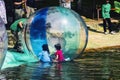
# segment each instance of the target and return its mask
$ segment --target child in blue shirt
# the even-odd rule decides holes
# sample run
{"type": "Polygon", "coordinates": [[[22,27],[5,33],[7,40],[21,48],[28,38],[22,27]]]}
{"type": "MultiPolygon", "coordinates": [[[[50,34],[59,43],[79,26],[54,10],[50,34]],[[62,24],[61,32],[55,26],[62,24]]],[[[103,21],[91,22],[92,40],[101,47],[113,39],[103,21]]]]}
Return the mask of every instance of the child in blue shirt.
{"type": "Polygon", "coordinates": [[[42,48],[43,50],[43,51],[39,53],[39,58],[41,62],[51,62],[50,55],[49,51],[48,46],[47,44],[43,44],[42,48]]]}

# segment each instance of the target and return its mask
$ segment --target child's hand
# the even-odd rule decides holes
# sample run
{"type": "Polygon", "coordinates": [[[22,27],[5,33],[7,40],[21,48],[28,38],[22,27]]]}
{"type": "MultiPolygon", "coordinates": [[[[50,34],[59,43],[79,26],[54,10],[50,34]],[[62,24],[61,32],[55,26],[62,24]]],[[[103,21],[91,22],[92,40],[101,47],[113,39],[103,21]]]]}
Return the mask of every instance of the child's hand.
{"type": "Polygon", "coordinates": [[[57,60],[53,60],[53,62],[59,62],[57,60]]]}

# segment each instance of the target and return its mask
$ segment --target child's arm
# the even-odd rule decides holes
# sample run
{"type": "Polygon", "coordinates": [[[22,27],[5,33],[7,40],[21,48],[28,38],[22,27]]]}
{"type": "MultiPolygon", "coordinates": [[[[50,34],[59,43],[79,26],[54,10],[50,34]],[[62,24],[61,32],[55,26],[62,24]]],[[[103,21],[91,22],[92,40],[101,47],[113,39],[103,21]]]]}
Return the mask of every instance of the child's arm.
{"type": "Polygon", "coordinates": [[[19,24],[20,28],[23,28],[23,24],[21,20],[18,24],[19,24]]]}
{"type": "Polygon", "coordinates": [[[25,1],[23,0],[20,2],[14,2],[15,5],[20,5],[26,2],[26,0],[25,1]]]}
{"type": "Polygon", "coordinates": [[[58,60],[58,56],[57,54],[55,60],[58,60]]]}
{"type": "Polygon", "coordinates": [[[55,58],[51,61],[55,62],[58,62],[58,55],[55,55],[55,58]]]}
{"type": "Polygon", "coordinates": [[[54,58],[53,62],[58,62],[58,55],[56,55],[55,60],[54,58]]]}
{"type": "Polygon", "coordinates": [[[38,56],[39,58],[40,61],[43,55],[43,53],[41,51],[38,56]]]}

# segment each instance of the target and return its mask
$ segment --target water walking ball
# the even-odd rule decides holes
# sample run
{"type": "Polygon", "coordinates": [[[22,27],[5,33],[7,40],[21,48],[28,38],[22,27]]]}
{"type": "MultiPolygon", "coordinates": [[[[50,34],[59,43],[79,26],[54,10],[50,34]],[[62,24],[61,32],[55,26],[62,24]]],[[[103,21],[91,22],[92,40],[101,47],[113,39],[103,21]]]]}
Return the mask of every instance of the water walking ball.
{"type": "Polygon", "coordinates": [[[7,34],[5,25],[2,19],[1,17],[0,20],[0,70],[4,61],[7,50],[7,40],[8,42],[7,38],[7,34]]]}
{"type": "Polygon", "coordinates": [[[38,55],[42,50],[42,45],[47,44],[48,44],[49,52],[50,50],[50,55],[53,55],[56,51],[55,46],[56,44],[60,44],[62,50],[65,57],[66,58],[74,59],[75,58],[83,52],[87,44],[88,37],[88,33],[86,25],[83,20],[80,16],[79,14],[78,14],[74,11],[66,8],[60,7],[47,7],[42,9],[41,9],[37,11],[32,15],[28,18],[27,24],[25,28],[24,29],[24,35],[25,45],[30,52],[34,54],[38,57],[38,55]]]}

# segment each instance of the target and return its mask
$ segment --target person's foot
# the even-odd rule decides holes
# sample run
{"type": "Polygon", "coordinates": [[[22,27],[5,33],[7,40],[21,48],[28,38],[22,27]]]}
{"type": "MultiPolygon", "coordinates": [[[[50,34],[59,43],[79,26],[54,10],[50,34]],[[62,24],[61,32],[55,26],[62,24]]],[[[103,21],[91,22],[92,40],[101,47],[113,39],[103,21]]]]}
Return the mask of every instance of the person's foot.
{"type": "Polygon", "coordinates": [[[110,34],[115,34],[115,32],[113,31],[111,31],[110,34]]]}
{"type": "Polygon", "coordinates": [[[107,33],[109,32],[104,32],[105,35],[109,34],[107,33]]]}

